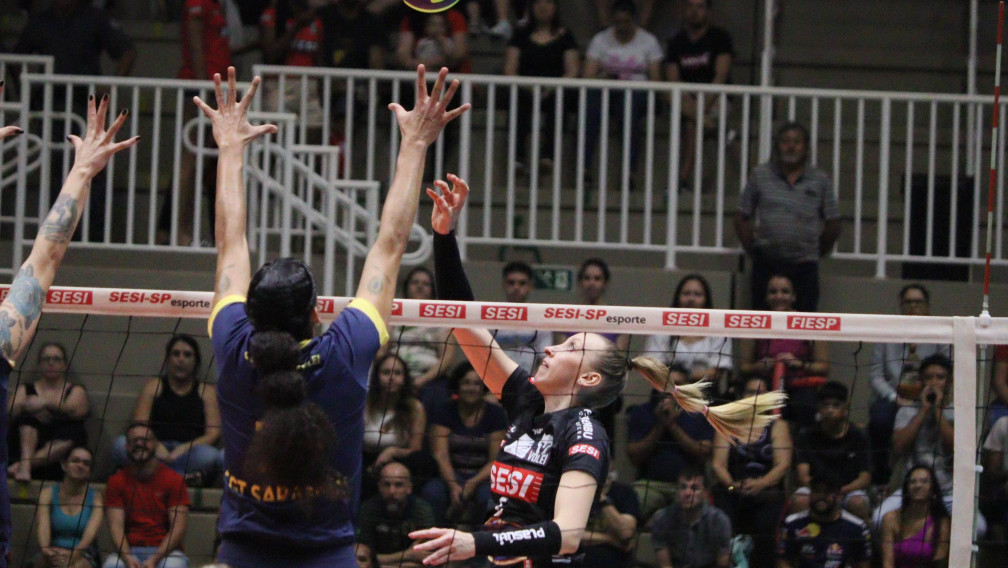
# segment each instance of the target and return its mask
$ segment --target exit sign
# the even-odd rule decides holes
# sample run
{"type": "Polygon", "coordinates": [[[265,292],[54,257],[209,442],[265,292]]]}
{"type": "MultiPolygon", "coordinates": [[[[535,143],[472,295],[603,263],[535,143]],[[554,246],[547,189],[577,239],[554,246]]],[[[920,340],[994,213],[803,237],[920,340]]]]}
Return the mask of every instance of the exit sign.
{"type": "Polygon", "coordinates": [[[535,289],[539,289],[565,291],[571,291],[573,282],[573,270],[561,268],[534,268],[534,283],[535,289]]]}

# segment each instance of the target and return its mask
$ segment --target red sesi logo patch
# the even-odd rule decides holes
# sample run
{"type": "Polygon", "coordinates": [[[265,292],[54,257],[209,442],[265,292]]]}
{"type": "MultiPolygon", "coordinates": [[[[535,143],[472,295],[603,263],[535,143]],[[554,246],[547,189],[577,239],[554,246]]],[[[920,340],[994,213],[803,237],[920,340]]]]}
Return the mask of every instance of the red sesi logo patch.
{"type": "Polygon", "coordinates": [[[466,306],[457,304],[435,304],[421,303],[420,308],[420,313],[421,317],[425,317],[443,319],[464,319],[466,316],[466,306]]]}
{"type": "Polygon", "coordinates": [[[393,301],[391,311],[391,315],[397,316],[401,316],[403,312],[403,306],[401,302],[397,301],[393,301]]]}
{"type": "Polygon", "coordinates": [[[597,448],[593,446],[586,444],[576,444],[569,449],[568,455],[572,456],[578,453],[586,454],[591,456],[597,460],[600,458],[600,454],[597,448]]]}
{"type": "Polygon", "coordinates": [[[841,320],[839,317],[821,316],[788,316],[788,329],[816,330],[837,331],[841,331],[841,320]]]}
{"type": "Polygon", "coordinates": [[[93,305],[93,292],[89,290],[64,290],[52,289],[47,292],[46,302],[50,304],[75,305],[93,305]]]}
{"type": "Polygon", "coordinates": [[[531,503],[537,502],[543,479],[542,474],[529,470],[494,462],[491,469],[490,478],[491,488],[493,492],[499,495],[522,500],[531,503]]]}
{"type": "Polygon", "coordinates": [[[335,301],[330,298],[318,298],[316,307],[318,312],[321,313],[332,314],[335,310],[335,301]]]}
{"type": "Polygon", "coordinates": [[[771,326],[771,317],[767,315],[733,314],[727,314],[725,317],[725,327],[730,328],[757,329],[769,329],[771,326]]]}
{"type": "Polygon", "coordinates": [[[705,313],[686,312],[676,311],[665,311],[663,314],[663,325],[668,326],[691,327],[709,327],[710,323],[709,314],[705,313]]]}
{"type": "Polygon", "coordinates": [[[528,311],[527,307],[517,306],[500,306],[490,305],[481,307],[481,317],[483,320],[506,321],[527,321],[528,311]]]}

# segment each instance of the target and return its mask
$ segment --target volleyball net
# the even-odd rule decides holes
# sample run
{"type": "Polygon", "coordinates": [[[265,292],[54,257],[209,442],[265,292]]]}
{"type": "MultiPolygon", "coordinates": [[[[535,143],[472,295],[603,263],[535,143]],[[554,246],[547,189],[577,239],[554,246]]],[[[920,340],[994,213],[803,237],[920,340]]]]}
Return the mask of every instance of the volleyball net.
{"type": "MultiPolygon", "coordinates": [[[[1008,318],[869,315],[664,308],[419,300],[395,300],[391,317],[391,349],[396,349],[403,329],[414,327],[442,328],[473,327],[501,330],[532,329],[546,333],[579,331],[631,335],[628,359],[643,352],[645,335],[724,338],[734,343],[732,367],[737,370],[746,340],[785,339],[828,344],[829,377],[850,387],[850,420],[866,427],[871,394],[870,375],[872,346],[881,343],[949,345],[954,366],[949,398],[953,401],[955,448],[952,465],[955,493],[951,513],[952,520],[950,565],[965,566],[977,552],[974,525],[979,500],[978,467],[990,392],[993,346],[1008,344],[1008,318]]],[[[99,483],[115,469],[108,463],[112,443],[131,418],[136,397],[145,382],[161,373],[167,341],[178,332],[195,336],[203,353],[199,376],[212,384],[216,378],[205,324],[213,308],[211,292],[99,288],[53,287],[49,292],[34,343],[11,373],[10,391],[37,378],[39,345],[54,341],[66,346],[71,379],[87,388],[91,405],[88,429],[96,463],[92,473],[99,483]]],[[[623,397],[623,410],[617,413],[612,467],[621,482],[632,484],[637,472],[627,455],[627,421],[634,406],[650,403],[652,390],[642,376],[632,374],[623,397]]],[[[34,492],[11,482],[15,508],[15,533],[12,543],[15,560],[38,549],[34,531],[23,523],[30,518],[34,492]]],[[[318,310],[324,326],[333,320],[351,299],[342,297],[319,297],[318,310]]],[[[646,565],[652,544],[643,540],[634,542],[636,559],[646,565]]],[[[454,359],[437,362],[439,374],[445,373],[464,357],[457,352],[454,359]]],[[[204,532],[187,537],[187,550],[202,549],[192,539],[212,539],[204,532]]],[[[193,562],[211,560],[194,553],[193,562]]],[[[212,515],[207,514],[207,528],[212,527],[212,515]]],[[[642,519],[637,532],[647,532],[642,519]]],[[[7,294],[9,286],[2,286],[0,296],[7,294]]],[[[420,483],[415,483],[414,494],[420,494],[420,483]]],[[[189,533],[201,532],[190,525],[189,533]]]]}

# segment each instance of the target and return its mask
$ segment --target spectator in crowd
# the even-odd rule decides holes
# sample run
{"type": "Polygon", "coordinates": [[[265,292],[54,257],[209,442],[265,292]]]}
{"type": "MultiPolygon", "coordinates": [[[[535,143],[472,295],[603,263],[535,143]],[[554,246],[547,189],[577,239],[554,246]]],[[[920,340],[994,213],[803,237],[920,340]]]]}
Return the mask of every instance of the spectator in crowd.
{"type": "MultiPolygon", "coordinates": [[[[15,53],[53,56],[55,74],[102,76],[101,56],[104,52],[116,62],[114,75],[127,76],[132,73],[137,54],[134,43],[111,19],[104,10],[94,7],[89,0],[54,0],[44,9],[31,12],[13,49],[15,53]]],[[[64,125],[62,115],[58,115],[52,126],[54,151],[50,158],[51,199],[55,199],[63,179],[63,152],[69,148],[64,141],[65,132],[77,132],[76,124],[64,125]]],[[[88,207],[88,239],[103,240],[106,177],[103,172],[93,182],[94,187],[103,189],[91,192],[88,207]]],[[[74,115],[87,119],[88,92],[84,86],[76,86],[71,92],[71,109],[74,115]]],[[[52,99],[58,110],[62,109],[65,93],[60,86],[52,91],[52,99]]],[[[38,96],[31,100],[41,102],[44,97],[38,96]]]]}
{"type": "Polygon", "coordinates": [[[1008,415],[1008,345],[999,345],[994,347],[994,363],[991,383],[991,387],[994,393],[994,400],[988,409],[988,415],[987,422],[988,428],[992,427],[999,419],[1008,415]]]}
{"type": "MultiPolygon", "coordinates": [[[[138,397],[133,415],[133,421],[148,423],[157,441],[155,456],[185,478],[188,483],[199,486],[214,480],[221,469],[222,461],[221,452],[215,445],[220,435],[220,414],[215,386],[199,380],[201,361],[199,346],[193,337],[179,333],[168,340],[160,376],[149,380],[138,397]]],[[[114,453],[116,464],[121,467],[129,461],[126,436],[121,436],[115,440],[114,453]]]]}
{"type": "Polygon", "coordinates": [[[467,0],[463,0],[462,5],[466,13],[470,30],[475,35],[491,35],[506,40],[510,38],[512,30],[509,20],[509,16],[511,11],[510,0],[467,0]],[[491,27],[490,21],[494,22],[491,27]],[[492,15],[493,20],[489,19],[492,15]]]}
{"type": "Polygon", "coordinates": [[[61,463],[64,474],[63,482],[43,489],[39,496],[36,518],[38,542],[41,550],[41,562],[34,565],[40,568],[91,568],[98,565],[99,553],[96,539],[103,517],[103,498],[101,492],[92,486],[90,477],[93,455],[86,447],[79,446],[72,449],[61,463]]]}
{"type": "Polygon", "coordinates": [[[816,311],[819,297],[818,259],[829,254],[840,234],[839,210],[833,184],[824,172],[808,163],[810,136],[806,127],[796,122],[787,122],[777,129],[773,155],[770,161],[755,168],[743,190],[735,220],[735,230],[742,245],[752,261],[751,297],[754,309],[768,309],[766,288],[770,275],[783,274],[792,281],[797,298],[796,309],[803,312],[816,311]]]}
{"type": "MultiPolygon", "coordinates": [[[[662,335],[649,335],[646,341],[643,355],[660,360],[668,367],[677,362],[689,371],[689,380],[694,381],[705,379],[712,381],[723,395],[729,390],[733,364],[731,339],[722,337],[683,335],[684,336],[662,335]]],[[[684,276],[679,282],[673,294],[670,307],[692,309],[713,309],[713,302],[710,285],[704,277],[696,273],[684,276]]]]}
{"type": "Polygon", "coordinates": [[[659,568],[668,568],[686,566],[700,568],[729,568],[732,527],[728,516],[722,511],[709,503],[707,479],[702,466],[691,465],[679,471],[676,501],[656,513],[650,524],[659,568]]]}
{"type": "MultiPolygon", "coordinates": [[[[628,408],[627,456],[638,471],[638,478],[634,485],[641,507],[642,518],[649,518],[655,511],[674,502],[677,495],[677,484],[681,472],[691,465],[702,466],[710,456],[714,431],[701,414],[685,412],[668,393],[652,390],[649,402],[628,408]]],[[[670,367],[669,381],[679,385],[686,383],[687,370],[677,364],[670,367]]]]}
{"type": "Polygon", "coordinates": [[[422,487],[421,496],[432,506],[438,524],[453,524],[463,520],[473,524],[481,524],[491,498],[489,479],[492,464],[500,448],[508,423],[506,413],[499,405],[489,403],[485,398],[487,390],[479,376],[468,362],[463,362],[453,371],[449,384],[454,395],[440,411],[431,414],[429,433],[429,446],[441,476],[430,480],[422,487]]]}
{"type": "MultiPolygon", "coordinates": [[[[661,62],[665,55],[655,36],[639,26],[636,20],[638,10],[632,0],[615,0],[610,10],[611,26],[599,32],[592,38],[586,51],[583,78],[623,81],[659,81],[661,77],[661,62]]],[[[646,92],[614,90],[609,95],[608,112],[615,126],[614,132],[623,133],[624,108],[630,105],[631,131],[646,111],[646,92]]],[[[600,132],[602,105],[602,92],[597,89],[590,89],[587,98],[587,115],[585,127],[585,156],[586,172],[590,168],[601,137],[609,134],[600,132]]],[[[632,132],[629,139],[630,153],[629,159],[631,174],[636,173],[636,161],[640,135],[632,132]]]]}
{"type": "Polygon", "coordinates": [[[106,558],[103,568],[133,568],[140,566],[147,568],[188,568],[188,560],[181,548],[187,524],[189,497],[182,476],[160,462],[155,455],[157,441],[151,428],[146,423],[134,422],[126,430],[129,464],[108,479],[105,501],[109,530],[115,551],[106,558]]]}
{"type": "MultiPolygon", "coordinates": [[[[778,419],[761,431],[753,433],[753,439],[736,442],[719,433],[714,436],[711,470],[719,484],[714,491],[714,504],[729,515],[736,534],[746,534],[752,538],[754,546],[750,556],[750,567],[755,568],[776,568],[776,531],[781,519],[786,500],[784,485],[791,468],[793,445],[789,427],[786,421],[778,419]]],[[[756,396],[769,391],[765,378],[755,376],[746,379],[740,398],[756,396]]]]}
{"type": "Polygon", "coordinates": [[[635,537],[637,533],[638,519],[641,515],[638,499],[633,487],[615,480],[616,472],[610,471],[598,499],[593,504],[580,545],[579,552],[584,554],[583,567],[588,568],[629,568],[633,565],[635,537]]]}
{"type": "MultiPolygon", "coordinates": [[[[876,344],[873,348],[870,374],[872,390],[872,400],[869,412],[869,433],[872,440],[878,441],[873,449],[873,482],[879,486],[888,483],[891,470],[889,444],[881,441],[891,440],[896,415],[899,407],[910,406],[918,398],[921,387],[919,368],[921,360],[937,353],[951,357],[951,346],[946,344],[906,343],[876,344]]],[[[930,297],[928,289],[920,284],[909,284],[901,289],[899,296],[902,315],[930,316],[930,297]]]]}
{"type": "Polygon", "coordinates": [[[979,494],[981,510],[986,518],[990,518],[992,524],[1008,524],[1008,417],[1001,417],[991,428],[983,444],[983,469],[979,494]]]}
{"type": "MultiPolygon", "coordinates": [[[[917,399],[911,405],[901,407],[896,415],[892,443],[893,451],[896,457],[905,459],[904,471],[908,471],[917,465],[925,465],[932,469],[936,483],[942,494],[947,510],[951,511],[953,490],[954,416],[951,398],[953,371],[952,361],[939,352],[922,360],[918,370],[922,387],[917,399]]],[[[873,514],[872,522],[877,528],[885,514],[900,507],[902,491],[898,490],[882,502],[873,514]]],[[[976,524],[978,537],[986,534],[986,521],[982,514],[978,513],[976,524]]]]}
{"type": "Polygon", "coordinates": [[[950,518],[945,506],[933,472],[928,466],[918,465],[908,471],[903,482],[901,507],[883,516],[881,530],[881,552],[883,568],[912,568],[922,566],[944,566],[948,563],[950,536],[950,518]]]}
{"type": "MultiPolygon", "coordinates": [[[[443,375],[455,358],[457,350],[456,343],[451,338],[451,329],[416,326],[393,327],[390,331],[390,340],[378,354],[393,353],[406,362],[411,377],[414,391],[419,397],[428,413],[435,410],[447,402],[447,382],[443,375]]],[[[417,266],[410,270],[402,281],[401,292],[403,299],[429,300],[434,298],[434,282],[432,273],[427,267],[417,266]]]]}
{"type": "MultiPolygon", "coordinates": [[[[668,81],[703,84],[727,84],[730,80],[730,74],[734,53],[732,39],[726,30],[711,24],[711,0],[683,0],[685,27],[672,37],[668,44],[665,69],[668,81]]],[[[698,96],[687,94],[682,97],[681,107],[683,116],[679,173],[680,189],[691,189],[690,179],[694,172],[696,151],[695,142],[698,123],[704,131],[712,130],[721,110],[715,96],[710,94],[704,95],[703,117],[699,116],[698,96]]]]}
{"type": "MultiPolygon", "coordinates": [[[[228,34],[227,3],[223,0],[185,0],[182,13],[180,32],[182,55],[182,65],[177,78],[203,80],[212,79],[217,72],[223,77],[227,77],[227,68],[231,65],[232,55],[228,34]]],[[[180,160],[180,168],[177,182],[178,196],[169,196],[162,204],[157,227],[157,243],[162,244],[174,244],[185,246],[192,244],[195,224],[202,223],[202,219],[194,219],[196,188],[197,157],[195,153],[183,151],[180,160]],[[177,202],[177,223],[173,231],[172,223],[173,211],[177,202]]],[[[216,171],[216,158],[208,158],[203,162],[201,192],[206,202],[209,220],[215,219],[216,171]]],[[[198,108],[193,105],[185,104],[182,118],[186,123],[197,117],[198,108]]],[[[189,101],[196,92],[185,92],[189,101]]]]}
{"type": "MultiPolygon", "coordinates": [[[[557,0],[532,0],[528,18],[521,23],[506,47],[503,74],[511,76],[555,77],[574,78],[580,75],[580,55],[577,43],[573,35],[561,22],[557,0]]],[[[556,96],[568,92],[549,88],[540,89],[539,129],[534,135],[538,141],[538,156],[533,156],[529,136],[531,132],[534,103],[534,91],[532,87],[518,87],[517,141],[518,163],[531,164],[534,159],[539,159],[540,171],[547,173],[552,169],[555,146],[556,96]]],[[[574,102],[564,95],[563,105],[565,109],[572,109],[574,102]]]]}
{"type": "Polygon", "coordinates": [[[430,468],[426,455],[421,453],[427,421],[425,409],[414,394],[411,374],[404,360],[392,352],[378,357],[372,367],[366,399],[363,448],[365,469],[373,474],[365,477],[362,489],[362,497],[368,497],[373,494],[377,475],[385,464],[394,460],[406,463],[418,475],[429,476],[430,468]]]}
{"type": "Polygon", "coordinates": [[[398,69],[415,69],[420,63],[446,67],[452,72],[469,74],[472,70],[470,56],[468,34],[469,30],[464,17],[458,10],[452,9],[443,12],[428,14],[412,11],[404,17],[400,26],[395,56],[398,69]]]}
{"type": "Polygon", "coordinates": [[[412,549],[413,542],[408,536],[411,531],[435,526],[434,515],[429,504],[412,494],[413,486],[409,469],[401,463],[392,460],[381,467],[378,485],[379,494],[362,503],[358,519],[358,533],[356,553],[359,565],[371,568],[419,568],[426,553],[417,552],[412,549]]]}
{"type": "Polygon", "coordinates": [[[18,481],[30,481],[33,475],[40,475],[46,479],[56,479],[58,475],[51,469],[66,457],[72,447],[87,445],[87,434],[84,423],[90,412],[90,405],[87,393],[83,386],[70,382],[68,375],[68,359],[66,349],[59,343],[50,342],[43,344],[38,353],[39,378],[32,382],[26,382],[17,386],[12,397],[9,416],[11,424],[11,464],[8,468],[7,474],[18,481]]]}
{"type": "MultiPolygon", "coordinates": [[[[494,331],[494,339],[510,358],[526,369],[535,369],[537,360],[541,357],[547,347],[552,345],[553,336],[549,331],[521,328],[509,329],[505,328],[494,331]]],[[[533,286],[533,271],[529,265],[520,261],[513,261],[505,265],[502,271],[503,285],[506,301],[513,303],[526,303],[533,286]]]]}
{"type": "Polygon", "coordinates": [[[825,566],[841,566],[853,568],[869,568],[871,559],[871,542],[868,528],[864,521],[842,509],[841,482],[828,471],[820,471],[810,481],[810,507],[805,511],[788,516],[780,530],[778,568],[821,568],[825,566]]]}
{"type": "Polygon", "coordinates": [[[836,381],[828,381],[817,390],[817,423],[802,429],[797,436],[797,481],[800,486],[792,499],[791,512],[803,511],[809,507],[809,484],[819,471],[827,471],[834,475],[842,484],[840,491],[844,508],[848,511],[867,522],[871,508],[867,490],[871,483],[871,472],[869,440],[863,431],[849,421],[848,387],[836,381]]]}
{"type": "MultiPolygon", "coordinates": [[[[309,0],[273,0],[270,6],[262,12],[259,25],[261,46],[266,63],[296,67],[315,67],[320,65],[323,41],[323,25],[318,8],[312,5],[309,0]]],[[[276,76],[265,78],[264,83],[264,109],[296,113],[299,117],[298,124],[306,127],[308,144],[320,144],[324,117],[321,103],[319,81],[310,77],[304,89],[299,77],[291,75],[285,83],[281,94],[279,80],[276,76]]]]}
{"type": "MultiPolygon", "coordinates": [[[[637,5],[638,17],[641,26],[646,28],[650,26],[654,12],[655,0],[640,0],[634,3],[637,5]]],[[[611,23],[611,8],[612,0],[595,0],[596,14],[596,18],[600,28],[608,27],[611,23]]]]}
{"type": "MultiPolygon", "coordinates": [[[[758,375],[771,380],[771,388],[776,389],[783,387],[788,393],[788,402],[783,415],[798,429],[815,424],[816,403],[815,391],[830,371],[828,342],[793,339],[759,339],[740,341],[739,370],[744,375],[758,375]]],[[[794,311],[800,299],[790,277],[776,273],[767,280],[765,305],[772,311],[794,311]]]]}

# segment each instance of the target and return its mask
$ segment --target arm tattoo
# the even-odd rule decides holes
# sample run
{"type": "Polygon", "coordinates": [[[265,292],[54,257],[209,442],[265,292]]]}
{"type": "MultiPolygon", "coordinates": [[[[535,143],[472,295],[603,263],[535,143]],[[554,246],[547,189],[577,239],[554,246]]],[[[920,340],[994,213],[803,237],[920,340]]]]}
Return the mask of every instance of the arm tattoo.
{"type": "Polygon", "coordinates": [[[13,345],[13,330],[18,325],[18,321],[14,318],[5,310],[0,310],[0,354],[9,360],[12,359],[17,351],[17,347],[13,345]]]}
{"type": "Polygon", "coordinates": [[[26,329],[31,326],[41,312],[45,294],[40,283],[34,276],[34,269],[31,264],[27,264],[20,269],[12,284],[7,301],[24,319],[24,325],[26,329]]]}
{"type": "Polygon", "coordinates": [[[218,292],[222,292],[230,288],[230,279],[226,274],[222,274],[218,284],[218,292]]]}
{"type": "Polygon", "coordinates": [[[63,244],[69,242],[75,228],[78,211],[78,203],[76,199],[62,194],[53,206],[39,230],[39,236],[58,244],[63,244]]]}
{"type": "Polygon", "coordinates": [[[368,291],[376,294],[381,293],[384,287],[383,278],[379,277],[375,277],[368,281],[367,287],[368,291]]]}

